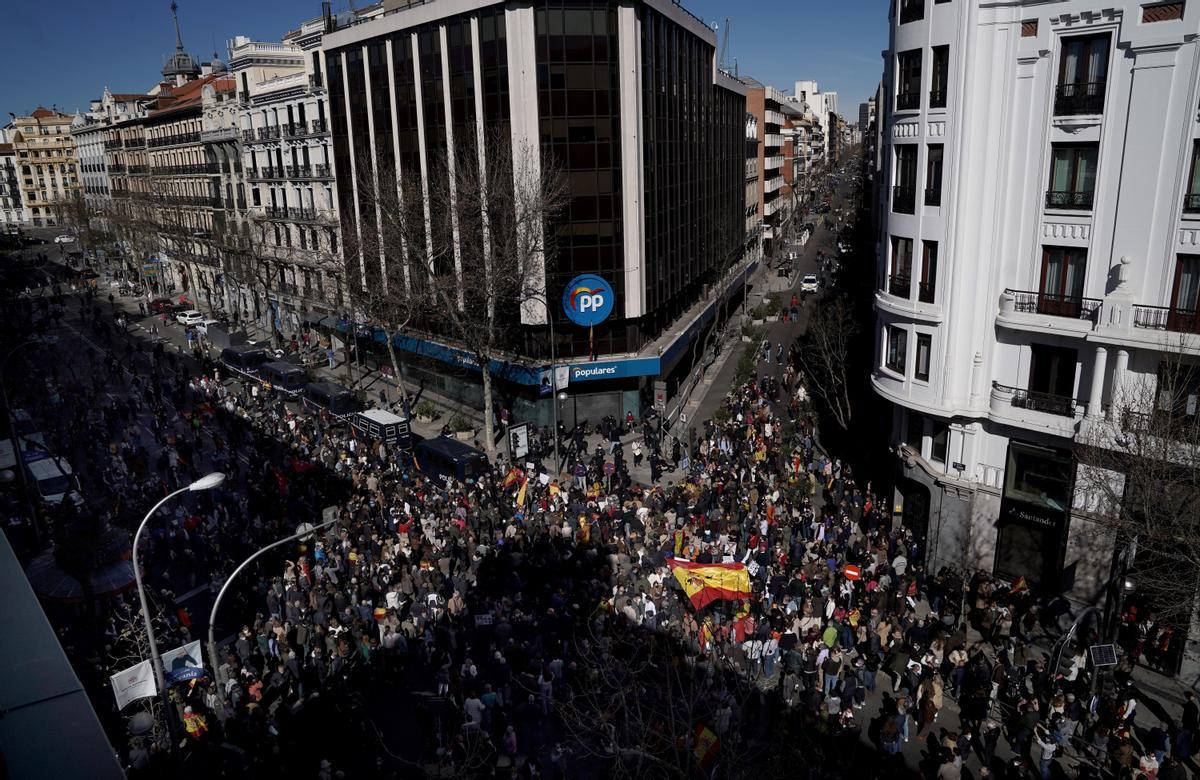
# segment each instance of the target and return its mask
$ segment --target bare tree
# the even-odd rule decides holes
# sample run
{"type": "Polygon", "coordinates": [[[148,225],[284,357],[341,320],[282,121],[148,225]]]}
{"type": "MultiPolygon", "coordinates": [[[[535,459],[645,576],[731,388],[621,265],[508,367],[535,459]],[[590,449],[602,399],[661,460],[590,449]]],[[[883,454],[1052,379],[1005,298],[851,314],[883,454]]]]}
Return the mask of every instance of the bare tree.
{"type": "Polygon", "coordinates": [[[482,144],[466,142],[438,160],[426,180],[401,171],[397,177],[385,160],[377,167],[369,163],[358,167],[365,208],[347,241],[347,286],[352,300],[365,301],[395,334],[415,328],[447,336],[470,354],[482,376],[484,437],[489,454],[495,451],[493,361],[510,356],[519,343],[517,323],[540,324],[549,315],[546,291],[546,262],[553,254],[553,223],[569,199],[565,175],[557,162],[524,144],[514,148],[507,134],[497,131],[487,135],[482,144]]]}
{"type": "Polygon", "coordinates": [[[850,401],[848,371],[851,341],[858,330],[850,305],[842,296],[818,300],[800,344],[801,366],[807,377],[810,390],[822,400],[834,419],[843,430],[848,430],[851,421],[852,409],[850,401]]]}
{"type": "Polygon", "coordinates": [[[1084,427],[1078,458],[1077,491],[1097,524],[1116,545],[1114,573],[1123,580],[1123,570],[1136,567],[1136,589],[1147,604],[1152,605],[1158,619],[1176,628],[1188,627],[1197,609],[1197,594],[1200,590],[1200,537],[1197,533],[1200,501],[1200,364],[1185,357],[1182,343],[1165,351],[1156,375],[1133,375],[1114,387],[1107,420],[1084,427]]]}

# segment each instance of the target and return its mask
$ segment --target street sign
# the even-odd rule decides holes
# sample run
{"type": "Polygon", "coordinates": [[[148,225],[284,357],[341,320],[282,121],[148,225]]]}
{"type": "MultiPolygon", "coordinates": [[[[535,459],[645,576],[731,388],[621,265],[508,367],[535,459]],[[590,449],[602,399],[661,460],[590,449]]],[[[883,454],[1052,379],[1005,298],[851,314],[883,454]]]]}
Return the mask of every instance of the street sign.
{"type": "Polygon", "coordinates": [[[861,579],[861,570],[858,566],[851,564],[844,565],[843,574],[848,580],[856,581],[861,579]]]}
{"type": "Polygon", "coordinates": [[[613,311],[615,300],[615,292],[609,283],[601,277],[594,274],[582,274],[571,280],[564,288],[562,302],[565,315],[575,324],[586,327],[591,327],[602,323],[613,311]]]}
{"type": "Polygon", "coordinates": [[[603,466],[603,471],[606,476],[612,476],[615,472],[616,468],[614,463],[606,461],[603,466]]]}
{"type": "Polygon", "coordinates": [[[667,394],[667,386],[665,380],[655,380],[653,384],[654,400],[654,407],[661,412],[665,412],[666,408],[667,394]]]}

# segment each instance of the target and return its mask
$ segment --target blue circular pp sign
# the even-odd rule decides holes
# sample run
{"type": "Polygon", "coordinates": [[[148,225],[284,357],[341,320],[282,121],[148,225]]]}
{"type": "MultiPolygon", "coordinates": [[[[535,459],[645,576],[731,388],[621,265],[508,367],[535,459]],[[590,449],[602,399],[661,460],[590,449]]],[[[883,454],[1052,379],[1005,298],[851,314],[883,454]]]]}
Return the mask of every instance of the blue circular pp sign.
{"type": "Polygon", "coordinates": [[[578,325],[588,327],[602,323],[613,311],[615,295],[610,283],[595,274],[584,274],[576,277],[569,282],[564,290],[562,300],[564,312],[569,320],[578,325]]]}

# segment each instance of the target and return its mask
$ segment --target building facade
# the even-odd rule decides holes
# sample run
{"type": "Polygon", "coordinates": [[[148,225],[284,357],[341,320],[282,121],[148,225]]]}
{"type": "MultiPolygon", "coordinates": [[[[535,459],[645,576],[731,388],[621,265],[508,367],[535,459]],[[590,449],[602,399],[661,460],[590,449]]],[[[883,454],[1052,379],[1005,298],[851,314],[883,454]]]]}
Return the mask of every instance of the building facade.
{"type": "Polygon", "coordinates": [[[1084,442],[1097,441],[1093,433],[1122,425],[1113,406],[1124,387],[1154,387],[1167,349],[1200,356],[1200,182],[1197,178],[1200,7],[1082,0],[1044,4],[981,5],[976,3],[905,0],[893,4],[889,47],[879,107],[879,241],[875,391],[894,405],[893,438],[900,454],[898,497],[905,522],[928,541],[931,570],[948,563],[989,570],[1086,601],[1101,592],[1110,575],[1111,541],[1097,537],[1075,463],[1084,442]]]}
{"type": "MultiPolygon", "coordinates": [[[[283,325],[295,332],[305,316],[337,314],[340,238],[328,106],[320,48],[325,20],[318,18],[285,35],[282,43],[262,43],[239,37],[232,42],[230,69],[237,81],[240,110],[239,124],[248,189],[248,210],[253,243],[260,247],[259,262],[268,266],[260,270],[276,293],[271,305],[283,325]]],[[[254,295],[244,288],[239,294],[243,302],[254,295]]]]}
{"type": "Polygon", "coordinates": [[[14,118],[11,137],[16,154],[24,222],[34,227],[53,226],[59,223],[56,211],[61,202],[73,197],[81,188],[79,171],[75,151],[75,140],[71,133],[72,116],[40,107],[29,116],[14,118]]]}
{"type": "Polygon", "coordinates": [[[796,178],[796,158],[798,143],[797,130],[793,123],[801,118],[802,108],[798,103],[778,89],[747,79],[747,110],[756,117],[760,129],[758,147],[758,169],[762,172],[758,183],[759,207],[763,226],[764,254],[770,258],[782,253],[785,240],[790,237],[791,222],[795,209],[793,184],[796,178]]]}
{"type": "MultiPolygon", "coordinates": [[[[616,3],[605,0],[544,0],[522,5],[472,0],[385,9],[376,18],[326,32],[323,40],[340,218],[348,237],[374,210],[361,191],[364,161],[396,160],[400,177],[424,183],[465,140],[507,133],[515,150],[534,149],[558,158],[570,183],[571,202],[556,226],[557,252],[545,265],[539,304],[523,306],[512,349],[520,367],[506,372],[518,419],[548,421],[551,401],[538,401],[539,376],[550,360],[551,318],[556,359],[570,364],[572,411],[593,420],[605,414],[640,413],[651,401],[655,381],[672,396],[689,373],[697,343],[722,307],[712,291],[733,294],[741,287],[721,282],[742,276],[745,251],[745,86],[715,67],[715,33],[677,4],[661,0],[616,3]],[[601,275],[616,294],[612,316],[591,331],[570,324],[558,303],[567,283],[582,272],[601,275]]],[[[437,344],[426,352],[445,353],[437,344]]]]}
{"type": "Polygon", "coordinates": [[[113,124],[145,113],[146,107],[156,99],[152,95],[113,93],[106,88],[100,98],[92,100],[88,113],[75,116],[72,125],[71,132],[75,139],[75,151],[80,173],[84,198],[89,209],[94,212],[101,212],[108,208],[111,202],[111,182],[109,178],[105,156],[105,130],[113,124]]]}
{"type": "Polygon", "coordinates": [[[24,212],[21,199],[20,184],[18,178],[18,160],[15,148],[12,143],[0,143],[0,232],[16,232],[24,223],[24,212]]]}

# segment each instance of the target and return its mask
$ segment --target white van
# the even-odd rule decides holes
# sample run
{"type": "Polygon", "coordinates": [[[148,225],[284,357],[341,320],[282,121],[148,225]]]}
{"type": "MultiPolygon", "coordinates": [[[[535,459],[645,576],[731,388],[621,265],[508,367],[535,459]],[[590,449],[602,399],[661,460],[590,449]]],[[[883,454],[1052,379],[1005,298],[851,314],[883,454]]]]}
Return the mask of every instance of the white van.
{"type": "Polygon", "coordinates": [[[77,483],[70,465],[65,459],[52,457],[49,453],[43,450],[23,452],[26,473],[32,488],[36,491],[41,501],[48,505],[55,506],[59,504],[68,496],[78,505],[82,503],[82,498],[77,491],[77,483]]]}

